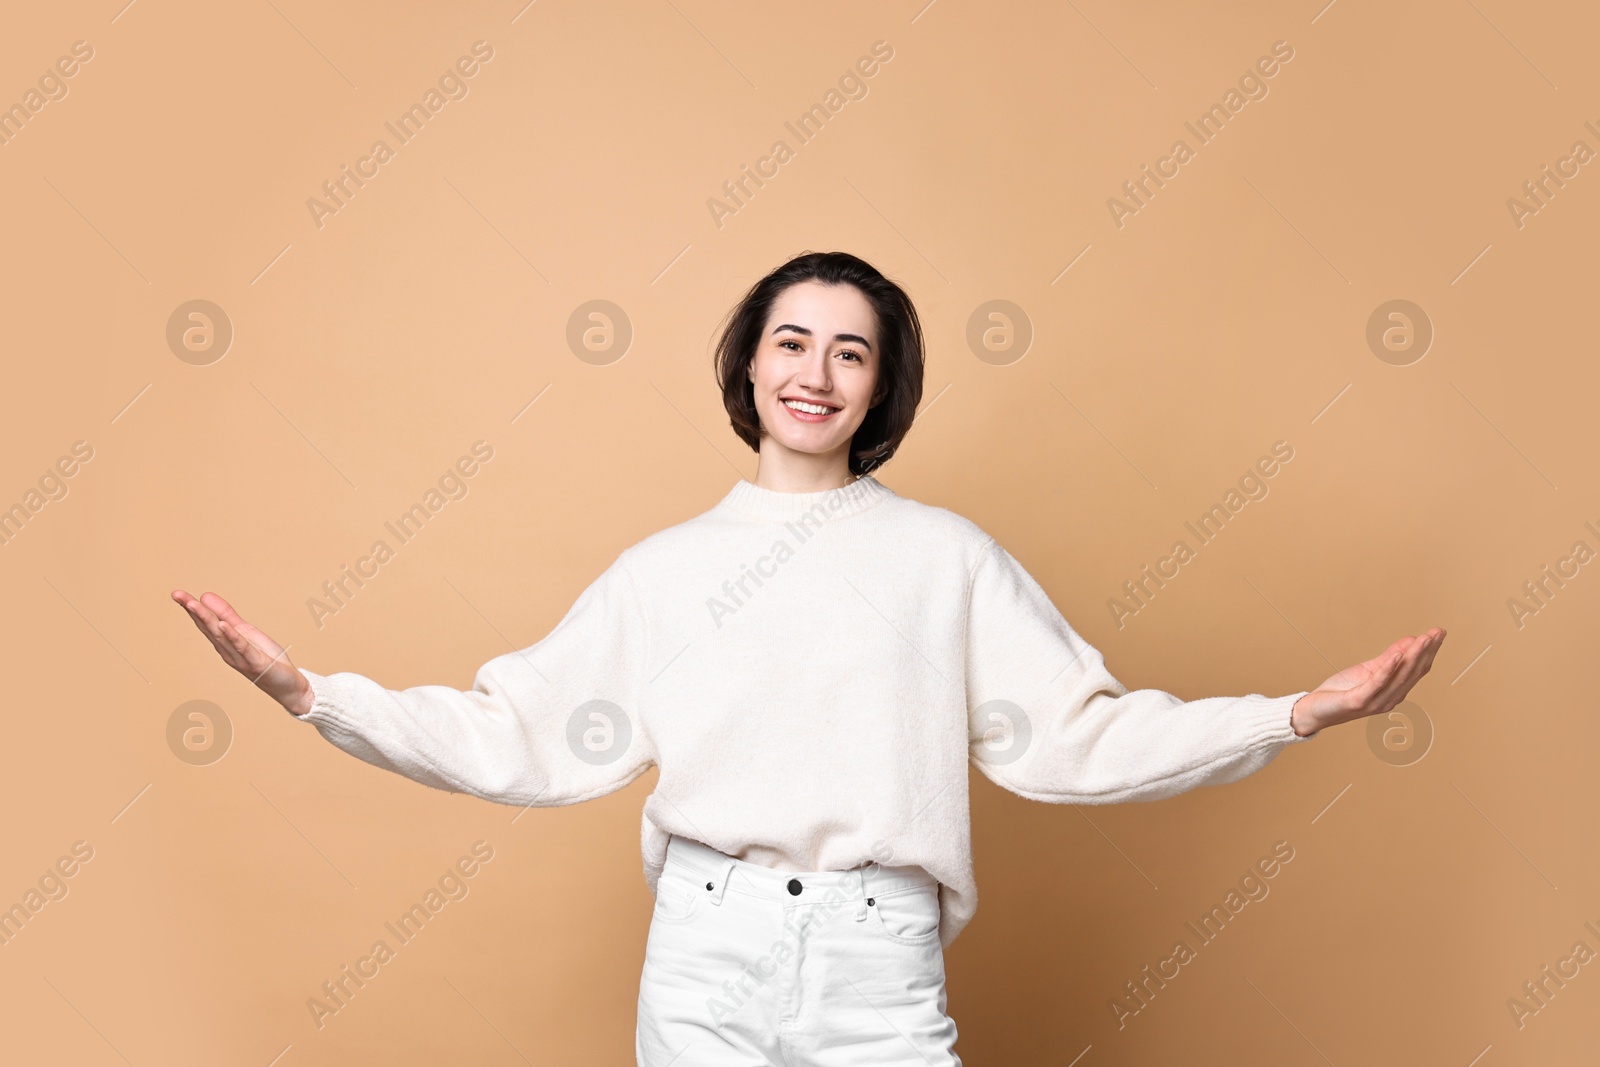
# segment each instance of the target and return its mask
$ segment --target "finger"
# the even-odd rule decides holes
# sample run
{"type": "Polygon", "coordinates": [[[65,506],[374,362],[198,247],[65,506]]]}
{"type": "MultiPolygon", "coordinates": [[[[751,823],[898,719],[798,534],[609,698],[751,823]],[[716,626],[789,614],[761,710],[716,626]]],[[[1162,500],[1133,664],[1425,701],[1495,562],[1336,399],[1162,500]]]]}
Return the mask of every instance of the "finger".
{"type": "Polygon", "coordinates": [[[191,597],[187,600],[179,600],[178,597],[173,597],[173,600],[178,600],[178,603],[190,619],[194,619],[196,625],[200,624],[200,617],[195,612],[195,605],[201,602],[191,597]]]}
{"type": "Polygon", "coordinates": [[[199,624],[203,625],[215,618],[214,614],[209,611],[198,599],[191,597],[182,601],[182,605],[193,619],[199,624]]]}
{"type": "Polygon", "coordinates": [[[234,628],[226,620],[219,620],[218,627],[224,638],[234,650],[242,653],[246,651],[246,646],[242,638],[234,628]]]}
{"type": "Polygon", "coordinates": [[[257,682],[283,655],[282,651],[274,654],[251,638],[247,632],[236,630],[230,628],[244,645],[247,651],[243,653],[248,665],[248,671],[252,682],[257,682]]]}
{"type": "Polygon", "coordinates": [[[254,683],[258,682],[260,677],[271,667],[273,660],[234,628],[223,623],[229,637],[233,666],[254,683]]]}
{"type": "Polygon", "coordinates": [[[1430,670],[1442,640],[1442,632],[1434,633],[1430,631],[1430,635],[1424,638],[1420,645],[1417,655],[1408,672],[1406,684],[1396,697],[1396,703],[1404,699],[1407,694],[1430,670]]]}
{"type": "Polygon", "coordinates": [[[207,592],[202,599],[209,598],[208,605],[215,613],[221,619],[236,627],[240,625],[243,621],[231,604],[219,595],[213,592],[207,592]]]}
{"type": "Polygon", "coordinates": [[[1397,653],[1397,649],[1407,639],[1402,639],[1395,642],[1370,659],[1358,665],[1365,668],[1370,672],[1382,672],[1394,659],[1397,653]]]}
{"type": "Polygon", "coordinates": [[[256,657],[262,655],[259,650],[231,625],[224,620],[220,625],[230,645],[247,666],[254,666],[256,657]]]}
{"type": "Polygon", "coordinates": [[[1401,701],[1421,676],[1420,660],[1430,643],[1426,637],[1413,639],[1401,662],[1388,681],[1373,697],[1379,712],[1387,711],[1401,701]]]}
{"type": "Polygon", "coordinates": [[[221,620],[202,602],[196,599],[191,607],[191,613],[205,632],[216,641],[226,641],[221,629],[221,620]]]}
{"type": "Polygon", "coordinates": [[[1349,691],[1354,706],[1363,706],[1371,704],[1382,690],[1392,682],[1404,660],[1404,651],[1403,642],[1409,639],[1403,639],[1390,647],[1382,656],[1377,659],[1374,667],[1363,682],[1349,691]]]}
{"type": "Polygon", "coordinates": [[[1442,641],[1443,633],[1435,628],[1418,638],[1411,670],[1413,682],[1420,679],[1429,669],[1442,641]]]}
{"type": "Polygon", "coordinates": [[[1394,645],[1391,652],[1391,664],[1399,664],[1405,657],[1411,646],[1411,639],[1409,638],[1403,638],[1394,645]]]}
{"type": "Polygon", "coordinates": [[[237,669],[242,668],[237,649],[224,631],[222,622],[199,601],[194,601],[190,609],[190,613],[197,626],[211,641],[224,660],[237,669]]]}
{"type": "Polygon", "coordinates": [[[1339,693],[1347,710],[1352,710],[1368,706],[1380,688],[1386,684],[1392,676],[1396,660],[1394,653],[1386,653],[1383,657],[1371,661],[1373,665],[1364,679],[1355,685],[1339,693]]]}
{"type": "Polygon", "coordinates": [[[217,620],[214,614],[207,609],[201,601],[192,598],[184,604],[191,618],[200,629],[215,640],[220,636],[220,631],[216,630],[217,620]]]}
{"type": "Polygon", "coordinates": [[[1373,673],[1380,679],[1379,685],[1383,684],[1390,680],[1403,662],[1409,643],[1409,638],[1404,638],[1398,641],[1387,650],[1378,670],[1373,673]]]}
{"type": "Polygon", "coordinates": [[[242,618],[238,618],[233,624],[238,631],[257,648],[265,652],[276,643],[266,634],[253,624],[242,618]]]}
{"type": "Polygon", "coordinates": [[[1444,638],[1443,631],[1431,639],[1421,658],[1420,667],[1418,674],[1419,678],[1430,670],[1444,638]]]}

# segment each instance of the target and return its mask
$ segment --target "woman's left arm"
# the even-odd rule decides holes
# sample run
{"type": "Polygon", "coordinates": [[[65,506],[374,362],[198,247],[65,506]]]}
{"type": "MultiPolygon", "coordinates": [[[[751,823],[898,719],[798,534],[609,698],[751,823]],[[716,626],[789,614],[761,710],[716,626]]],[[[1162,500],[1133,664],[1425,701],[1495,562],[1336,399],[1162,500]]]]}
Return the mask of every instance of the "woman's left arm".
{"type": "Polygon", "coordinates": [[[1130,691],[1106,670],[1102,655],[1073,630],[1035,580],[993,539],[983,546],[969,576],[965,679],[971,759],[988,778],[1018,795],[1049,802],[1101,804],[1165,798],[1196,787],[1235,781],[1263,768],[1287,745],[1311,740],[1323,727],[1386,711],[1397,704],[1430,667],[1444,630],[1398,641],[1380,656],[1332,675],[1317,689],[1274,698],[1258,694],[1187,701],[1155,688],[1130,691]]]}

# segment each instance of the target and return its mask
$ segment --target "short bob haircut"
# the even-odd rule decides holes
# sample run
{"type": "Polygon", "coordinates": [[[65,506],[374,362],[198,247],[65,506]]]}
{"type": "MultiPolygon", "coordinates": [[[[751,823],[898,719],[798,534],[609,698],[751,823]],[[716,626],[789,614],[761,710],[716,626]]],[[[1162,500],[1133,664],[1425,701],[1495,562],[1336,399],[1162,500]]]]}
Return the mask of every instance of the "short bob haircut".
{"type": "Polygon", "coordinates": [[[792,285],[811,280],[830,285],[851,285],[860,291],[874,310],[880,347],[876,393],[882,399],[869,409],[851,441],[848,463],[852,475],[865,475],[888,461],[910,429],[923,393],[924,343],[919,317],[907,293],[864,260],[844,252],[808,252],[791,259],[757,282],[734,308],[718,342],[714,356],[717,379],[734,432],[758,453],[763,429],[753,400],[753,387],[747,375],[775,300],[792,285]]]}

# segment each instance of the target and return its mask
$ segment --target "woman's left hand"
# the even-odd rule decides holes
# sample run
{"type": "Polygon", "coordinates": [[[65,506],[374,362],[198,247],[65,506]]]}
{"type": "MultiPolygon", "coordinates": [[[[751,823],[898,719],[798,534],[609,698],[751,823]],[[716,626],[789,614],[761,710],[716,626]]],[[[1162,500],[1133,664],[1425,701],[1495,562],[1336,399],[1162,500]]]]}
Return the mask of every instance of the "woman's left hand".
{"type": "Polygon", "coordinates": [[[1424,635],[1402,637],[1378,656],[1340,671],[1324,681],[1318,689],[1301,697],[1292,708],[1291,725],[1297,735],[1306,736],[1328,726],[1387,712],[1401,702],[1410,690],[1431,667],[1436,652],[1447,632],[1435,626],[1424,635]]]}

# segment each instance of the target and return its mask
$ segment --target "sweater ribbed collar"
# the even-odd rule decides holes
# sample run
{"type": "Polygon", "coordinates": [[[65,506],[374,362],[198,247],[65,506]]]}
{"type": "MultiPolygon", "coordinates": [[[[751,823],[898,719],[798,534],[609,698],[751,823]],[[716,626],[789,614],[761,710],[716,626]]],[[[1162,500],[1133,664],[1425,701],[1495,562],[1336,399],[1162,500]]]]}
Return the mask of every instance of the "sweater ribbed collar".
{"type": "Polygon", "coordinates": [[[722,515],[754,520],[775,521],[796,521],[806,516],[818,522],[826,522],[862,512],[897,494],[868,474],[844,486],[816,492],[783,492],[761,487],[742,478],[712,510],[722,515]]]}

